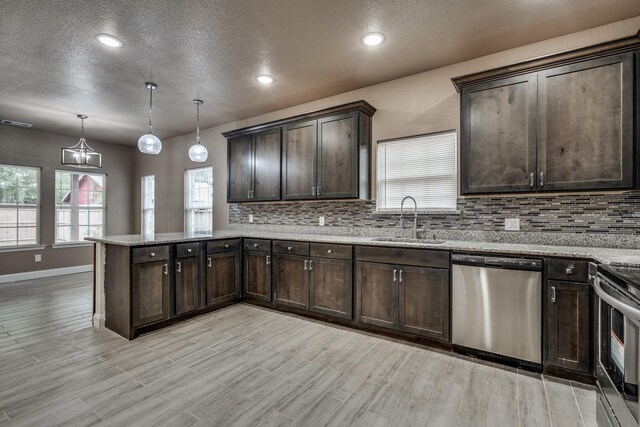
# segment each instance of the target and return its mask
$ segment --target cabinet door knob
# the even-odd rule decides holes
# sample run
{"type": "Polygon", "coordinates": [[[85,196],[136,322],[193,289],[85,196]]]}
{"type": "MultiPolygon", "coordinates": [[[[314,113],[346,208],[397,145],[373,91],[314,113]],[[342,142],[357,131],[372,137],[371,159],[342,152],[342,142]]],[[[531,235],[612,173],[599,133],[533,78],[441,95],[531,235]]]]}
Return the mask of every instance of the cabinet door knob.
{"type": "Polygon", "coordinates": [[[153,252],[151,252],[150,255],[150,257],[155,257],[156,254],[153,252]]]}
{"type": "Polygon", "coordinates": [[[576,266],[572,264],[570,265],[566,268],[566,274],[572,274],[575,267],[576,266]]]}

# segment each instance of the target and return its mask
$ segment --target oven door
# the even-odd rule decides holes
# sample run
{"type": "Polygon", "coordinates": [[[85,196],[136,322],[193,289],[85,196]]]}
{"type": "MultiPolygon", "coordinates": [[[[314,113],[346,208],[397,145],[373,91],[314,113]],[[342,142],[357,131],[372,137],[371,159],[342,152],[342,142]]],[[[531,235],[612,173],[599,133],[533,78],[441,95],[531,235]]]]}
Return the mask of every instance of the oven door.
{"type": "Polygon", "coordinates": [[[622,426],[638,426],[640,418],[638,403],[638,375],[639,369],[638,344],[640,340],[640,305],[636,299],[629,295],[618,285],[606,277],[599,274],[592,283],[598,299],[597,303],[598,315],[598,344],[596,364],[596,375],[601,390],[617,420],[622,426]]]}

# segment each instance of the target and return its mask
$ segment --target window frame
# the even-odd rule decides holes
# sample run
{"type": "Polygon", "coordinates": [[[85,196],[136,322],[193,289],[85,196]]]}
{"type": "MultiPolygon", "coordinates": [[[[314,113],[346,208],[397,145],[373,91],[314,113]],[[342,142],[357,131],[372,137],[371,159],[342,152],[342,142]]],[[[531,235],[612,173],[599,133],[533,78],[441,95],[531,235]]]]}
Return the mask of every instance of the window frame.
{"type": "Polygon", "coordinates": [[[184,233],[190,235],[210,235],[213,231],[213,211],[214,207],[213,198],[213,191],[214,187],[213,180],[213,166],[204,166],[202,167],[185,169],[184,178],[184,209],[183,213],[184,217],[184,233]],[[200,232],[195,232],[190,229],[190,211],[193,210],[189,207],[191,200],[191,194],[189,186],[189,176],[190,172],[198,171],[207,169],[211,171],[211,218],[210,229],[200,232]]]}
{"type": "MultiPolygon", "coordinates": [[[[0,246],[0,252],[15,251],[34,249],[42,249],[40,232],[41,228],[42,191],[42,167],[18,165],[2,163],[0,166],[17,169],[29,169],[37,171],[37,184],[36,186],[37,202],[35,206],[36,212],[36,232],[35,243],[10,245],[0,246]]],[[[34,206],[28,205],[5,205],[0,202],[0,207],[15,207],[18,212],[20,206],[23,206],[32,208],[34,206]]],[[[16,225],[16,242],[20,241],[18,237],[20,228],[17,220],[16,225]]]]}
{"type": "MultiPolygon", "coordinates": [[[[380,144],[385,143],[385,144],[439,135],[450,134],[454,135],[455,139],[454,147],[455,171],[455,206],[450,208],[441,208],[419,207],[417,209],[418,213],[449,214],[454,214],[459,213],[458,208],[458,199],[460,196],[460,185],[459,168],[460,164],[459,151],[459,135],[457,129],[450,129],[448,130],[411,135],[397,138],[392,138],[376,141],[376,157],[375,161],[376,169],[376,208],[375,213],[380,214],[387,214],[400,213],[401,207],[381,208],[379,202],[378,204],[380,187],[378,179],[380,175],[378,170],[379,150],[380,144]]],[[[411,202],[410,205],[405,205],[405,212],[408,208],[412,213],[413,205],[411,202]]]]}
{"type": "Polygon", "coordinates": [[[155,234],[155,203],[156,199],[155,196],[156,192],[155,191],[156,187],[155,182],[155,174],[141,176],[141,206],[140,204],[141,212],[141,228],[140,230],[142,235],[155,234]],[[149,178],[153,178],[153,208],[145,208],[145,201],[146,197],[145,186],[145,179],[149,178]],[[153,211],[153,224],[154,222],[153,232],[149,233],[146,233],[145,228],[145,211],[153,211]]]}
{"type": "Polygon", "coordinates": [[[102,219],[102,237],[107,236],[107,200],[106,195],[108,174],[104,173],[95,173],[95,172],[67,169],[62,169],[56,168],[54,171],[54,221],[53,225],[54,229],[54,242],[51,247],[82,246],[94,244],[90,241],[82,240],[63,242],[58,242],[58,211],[59,207],[57,201],[57,176],[58,172],[66,172],[74,174],[99,175],[103,177],[102,194],[103,194],[102,219]]]}

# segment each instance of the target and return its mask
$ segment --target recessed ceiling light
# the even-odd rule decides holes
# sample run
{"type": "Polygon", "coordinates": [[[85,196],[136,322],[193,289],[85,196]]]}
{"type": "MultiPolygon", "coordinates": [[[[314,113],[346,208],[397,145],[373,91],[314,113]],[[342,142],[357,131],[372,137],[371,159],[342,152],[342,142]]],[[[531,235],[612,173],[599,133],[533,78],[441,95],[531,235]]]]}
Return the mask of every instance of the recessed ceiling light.
{"type": "Polygon", "coordinates": [[[256,78],[257,81],[263,84],[270,84],[274,82],[274,78],[272,76],[264,74],[260,75],[259,74],[256,78]]]}
{"type": "Polygon", "coordinates": [[[123,46],[123,44],[120,40],[113,36],[105,34],[98,34],[96,37],[97,40],[103,44],[109,47],[115,48],[119,48],[123,46]]]}
{"type": "Polygon", "coordinates": [[[384,35],[381,33],[373,32],[375,33],[369,33],[363,36],[362,41],[362,43],[368,46],[375,46],[381,44],[385,39],[384,35]]]}

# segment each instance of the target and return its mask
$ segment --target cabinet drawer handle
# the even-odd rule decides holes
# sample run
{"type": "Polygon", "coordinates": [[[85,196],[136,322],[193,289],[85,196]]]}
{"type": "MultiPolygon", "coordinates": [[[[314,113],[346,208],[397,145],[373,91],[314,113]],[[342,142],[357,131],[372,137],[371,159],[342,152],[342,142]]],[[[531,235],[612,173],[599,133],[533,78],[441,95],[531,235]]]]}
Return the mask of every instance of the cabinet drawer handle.
{"type": "Polygon", "coordinates": [[[314,186],[312,186],[312,196],[315,196],[316,194],[316,187],[314,186]]]}
{"type": "Polygon", "coordinates": [[[225,244],[224,246],[226,250],[227,249],[229,248],[229,244],[225,244]]]}
{"type": "Polygon", "coordinates": [[[321,187],[319,186],[315,188],[317,189],[316,190],[317,196],[321,196],[321,187]]]}
{"type": "Polygon", "coordinates": [[[187,253],[191,253],[192,251],[191,247],[190,249],[189,247],[187,250],[187,253]]]}
{"type": "Polygon", "coordinates": [[[328,248],[327,253],[331,254],[333,252],[331,251],[333,250],[329,249],[328,248]]]}
{"type": "Polygon", "coordinates": [[[544,172],[540,172],[540,185],[541,187],[544,186],[544,172]]]}
{"type": "Polygon", "coordinates": [[[532,173],[530,173],[530,187],[532,187],[533,189],[535,182],[535,175],[532,171],[532,173]]]}
{"type": "Polygon", "coordinates": [[[405,272],[401,269],[400,271],[399,269],[399,282],[402,283],[403,281],[403,272],[405,272]]]}
{"type": "Polygon", "coordinates": [[[286,250],[291,251],[292,249],[292,247],[290,246],[286,248],[288,249],[286,250]]]}
{"type": "Polygon", "coordinates": [[[395,268],[393,271],[393,282],[396,282],[397,280],[397,271],[395,268]]]}
{"type": "Polygon", "coordinates": [[[308,260],[304,260],[304,269],[306,272],[309,268],[308,267],[308,260]]]}
{"type": "Polygon", "coordinates": [[[181,273],[181,262],[177,262],[177,272],[180,273],[181,273]]]}
{"type": "Polygon", "coordinates": [[[212,266],[212,258],[210,257],[208,257],[207,264],[208,268],[211,268],[212,266]]]}
{"type": "Polygon", "coordinates": [[[150,257],[155,257],[156,254],[153,252],[151,252],[150,255],[150,257]]]}
{"type": "Polygon", "coordinates": [[[309,271],[312,271],[313,269],[313,261],[311,260],[309,260],[309,271]]]}
{"type": "Polygon", "coordinates": [[[270,265],[270,257],[268,254],[266,257],[266,265],[270,265]]]}
{"type": "Polygon", "coordinates": [[[168,275],[168,264],[164,264],[164,275],[168,275]]]}
{"type": "Polygon", "coordinates": [[[570,274],[572,274],[575,267],[575,266],[576,265],[573,264],[569,265],[566,269],[566,274],[572,275],[570,274]]]}
{"type": "Polygon", "coordinates": [[[556,287],[554,286],[550,288],[552,293],[551,298],[552,303],[555,303],[556,301],[556,287]]]}
{"type": "Polygon", "coordinates": [[[256,243],[254,243],[253,247],[256,248],[258,247],[258,244],[256,243]]]}

